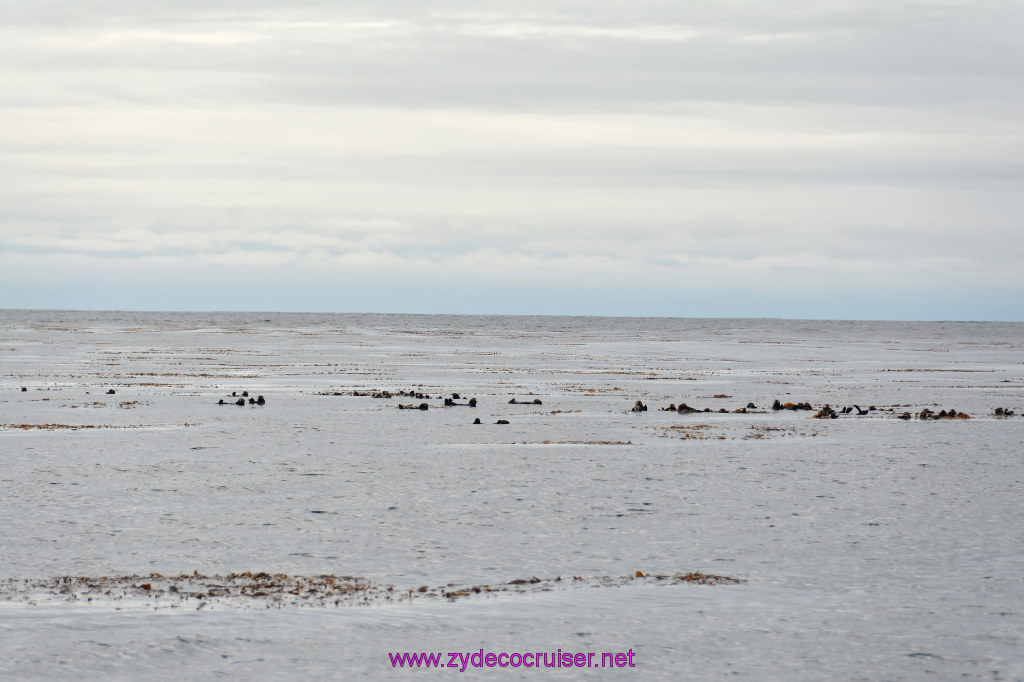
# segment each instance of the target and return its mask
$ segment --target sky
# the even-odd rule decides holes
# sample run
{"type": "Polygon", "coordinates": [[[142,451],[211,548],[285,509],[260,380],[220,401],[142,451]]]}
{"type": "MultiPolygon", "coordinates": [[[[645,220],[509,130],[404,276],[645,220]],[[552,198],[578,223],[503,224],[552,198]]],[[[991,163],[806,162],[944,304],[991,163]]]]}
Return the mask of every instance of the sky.
{"type": "Polygon", "coordinates": [[[908,1],[671,0],[587,1],[262,0],[10,0],[0,3],[0,308],[468,313],[1024,321],[1024,5],[1018,0],[908,1]]]}

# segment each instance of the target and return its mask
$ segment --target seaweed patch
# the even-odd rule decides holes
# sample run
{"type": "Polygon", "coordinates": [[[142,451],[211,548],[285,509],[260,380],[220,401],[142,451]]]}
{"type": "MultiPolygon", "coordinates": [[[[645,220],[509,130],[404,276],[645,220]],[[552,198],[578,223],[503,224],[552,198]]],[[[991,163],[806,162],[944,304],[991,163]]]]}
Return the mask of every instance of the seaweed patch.
{"type": "Polygon", "coordinates": [[[686,584],[709,585],[739,584],[746,581],[737,578],[699,572],[656,574],[640,571],[624,576],[521,578],[494,584],[462,584],[453,582],[433,587],[425,585],[404,589],[375,583],[360,577],[325,574],[308,576],[249,571],[224,575],[205,575],[196,571],[175,575],[159,574],[88,577],[84,576],[66,576],[42,579],[9,579],[0,583],[0,602],[30,606],[53,602],[112,607],[119,610],[127,608],[158,609],[254,609],[316,607],[329,608],[408,602],[418,600],[455,600],[463,597],[526,594],[587,587],[612,588],[636,584],[677,585],[686,584]]]}

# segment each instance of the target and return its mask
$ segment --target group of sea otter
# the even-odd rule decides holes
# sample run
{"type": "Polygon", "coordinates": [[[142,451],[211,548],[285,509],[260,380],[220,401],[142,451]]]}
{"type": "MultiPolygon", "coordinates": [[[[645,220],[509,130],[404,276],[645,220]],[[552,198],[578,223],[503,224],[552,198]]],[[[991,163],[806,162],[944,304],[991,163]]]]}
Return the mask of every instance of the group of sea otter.
{"type": "MultiPolygon", "coordinates": [[[[969,414],[953,409],[936,412],[927,407],[912,415],[907,410],[896,417],[906,421],[914,418],[922,420],[947,419],[970,419],[969,414]]],[[[856,410],[856,416],[863,416],[879,410],[873,405],[863,410],[859,405],[847,406],[838,411],[826,404],[812,416],[816,419],[837,419],[842,414],[850,414],[856,410]]],[[[396,395],[430,400],[432,396],[410,390],[393,393],[389,391],[361,392],[353,390],[353,395],[388,399],[396,395]]],[[[247,404],[263,406],[267,402],[262,394],[255,398],[249,397],[248,391],[243,391],[239,397],[233,390],[231,396],[238,400],[225,402],[223,398],[218,401],[218,405],[234,404],[241,407],[247,404]]],[[[807,402],[794,403],[790,402],[782,403],[777,399],[773,402],[772,410],[812,411],[813,407],[807,402]]],[[[685,402],[677,406],[673,403],[660,410],[683,414],[715,412],[709,408],[699,409],[688,406],[685,402]]],[[[471,398],[466,402],[455,402],[462,399],[458,393],[453,393],[450,398],[444,398],[444,407],[468,406],[477,407],[477,398],[471,398]]],[[[998,406],[994,411],[993,416],[1001,418],[1015,416],[1015,410],[998,406]]],[[[520,401],[513,397],[507,404],[514,405],[542,405],[542,401],[538,399],[520,401]]],[[[397,409],[428,410],[430,406],[425,402],[418,405],[411,404],[405,405],[399,404],[397,409]]],[[[637,400],[630,412],[645,412],[649,409],[641,400],[637,400]]],[[[747,413],[747,409],[756,409],[754,402],[749,402],[746,407],[732,410],[732,413],[747,413]]],[[[730,413],[724,408],[720,408],[716,413],[730,413]]],[[[508,424],[508,420],[498,420],[497,424],[508,424]]],[[[19,388],[23,393],[28,391],[28,387],[23,386],[19,388]]],[[[114,389],[108,389],[107,394],[115,394],[114,389]]],[[[891,407],[881,411],[896,412],[891,407]]],[[[473,424],[481,423],[478,417],[473,424]]]]}
{"type": "MultiPolygon", "coordinates": [[[[360,396],[369,396],[377,398],[389,398],[395,395],[413,397],[420,399],[431,399],[430,395],[412,391],[399,391],[394,394],[388,391],[365,393],[353,391],[353,395],[360,396]]],[[[443,407],[457,407],[464,406],[473,408],[477,407],[478,402],[476,398],[470,398],[465,402],[457,402],[463,399],[459,393],[452,393],[451,397],[443,398],[443,407]]],[[[412,404],[399,404],[396,409],[427,411],[430,407],[429,403],[423,402],[418,405],[412,404]]],[[[508,424],[508,420],[500,419],[495,424],[508,424]]],[[[477,417],[472,424],[482,424],[481,420],[477,417]]],[[[509,404],[520,404],[513,398],[509,404]]],[[[540,404],[540,400],[535,400],[533,404],[540,404]]],[[[437,396],[439,400],[443,396],[437,396]]]]}
{"type": "MultiPolygon", "coordinates": [[[[841,414],[849,414],[855,409],[858,416],[866,415],[877,409],[874,405],[865,410],[856,405],[844,408],[838,412],[827,404],[812,417],[819,419],[836,419],[841,414]]],[[[935,419],[968,419],[971,417],[966,413],[952,409],[948,411],[942,410],[937,413],[926,407],[912,417],[922,420],[935,419]]],[[[910,412],[906,411],[896,416],[900,419],[907,420],[912,419],[910,412]]],[[[890,408],[887,412],[896,412],[890,408]]],[[[997,414],[1004,408],[998,408],[997,414]]]]}
{"type": "MultiPolygon", "coordinates": [[[[444,398],[443,407],[455,407],[460,406],[477,407],[477,402],[476,398],[471,398],[466,402],[455,402],[462,399],[458,393],[452,393],[450,398],[444,398]]],[[[428,410],[430,405],[424,402],[419,405],[409,404],[399,404],[397,409],[409,409],[428,410]]],[[[406,395],[429,399],[432,397],[419,393],[408,392],[410,393],[400,392],[397,395],[406,395]]],[[[388,392],[387,397],[392,396],[388,392]]],[[[356,392],[355,395],[361,395],[356,392]]],[[[375,394],[374,397],[379,397],[375,394]]]]}
{"type": "MultiPolygon", "coordinates": [[[[856,404],[837,410],[826,404],[812,416],[816,419],[837,419],[841,415],[854,413],[858,416],[868,415],[872,412],[880,411],[885,412],[896,412],[892,407],[881,410],[872,405],[865,409],[856,404]]],[[[935,412],[927,407],[912,416],[910,412],[904,412],[896,417],[905,420],[916,418],[921,420],[938,419],[969,419],[970,415],[954,409],[935,412]]],[[[790,402],[783,403],[777,399],[772,404],[772,411],[790,410],[795,411],[811,411],[815,409],[807,402],[794,403],[790,402]]],[[[709,408],[699,409],[690,407],[685,403],[681,403],[678,407],[674,404],[670,404],[667,408],[661,408],[661,411],[673,411],[681,414],[700,413],[711,413],[715,411],[709,408]]],[[[1000,407],[995,409],[994,416],[999,417],[1006,417],[1013,416],[1016,412],[1007,408],[1000,407]]],[[[641,400],[637,400],[631,411],[636,412],[642,412],[647,411],[647,407],[641,400]]],[[[744,408],[734,409],[732,413],[747,413],[747,409],[756,409],[756,405],[751,402],[744,408]]],[[[729,413],[730,411],[723,408],[716,411],[719,413],[729,413]]]]}
{"type": "MultiPolygon", "coordinates": [[[[826,404],[812,416],[816,419],[837,419],[842,415],[855,413],[856,416],[864,416],[876,411],[895,412],[892,408],[880,410],[873,405],[864,410],[857,404],[837,410],[826,404]]],[[[970,419],[969,414],[953,409],[936,412],[926,407],[918,412],[913,414],[907,411],[897,415],[898,419],[907,420],[914,418],[922,420],[949,419],[970,419]]],[[[420,392],[403,390],[393,393],[389,391],[359,392],[354,390],[352,395],[388,399],[395,396],[412,397],[419,399],[432,399],[432,396],[420,392]]],[[[677,407],[674,403],[660,410],[682,414],[701,413],[730,413],[728,409],[722,408],[716,411],[709,408],[700,409],[691,407],[684,402],[677,407]]],[[[783,403],[776,398],[771,406],[772,410],[812,411],[814,408],[807,402],[794,403],[790,402],[783,403]]],[[[233,390],[231,396],[238,399],[232,403],[241,407],[246,404],[263,406],[266,402],[264,396],[250,397],[248,391],[243,391],[239,397],[233,390]]],[[[452,393],[450,398],[444,398],[444,407],[477,406],[477,398],[471,398],[465,402],[456,402],[462,399],[458,393],[452,393]]],[[[397,409],[426,411],[431,407],[427,402],[416,404],[399,404],[397,409]]],[[[511,405],[543,405],[540,399],[520,400],[514,397],[507,402],[511,405]]],[[[1009,417],[1016,414],[1014,410],[998,406],[992,415],[996,417],[1009,417]]],[[[630,412],[645,412],[649,409],[641,400],[637,400],[630,412]]],[[[757,409],[753,402],[748,402],[746,407],[732,410],[731,413],[744,414],[750,409],[757,409]]],[[[233,404],[220,398],[218,405],[233,404]]],[[[509,424],[507,420],[501,419],[496,424],[509,424]]],[[[473,423],[481,424],[478,417],[473,423]]],[[[27,391],[27,387],[22,387],[21,391],[27,391]]],[[[113,388],[107,393],[114,393],[113,388]]]]}
{"type": "MultiPolygon", "coordinates": [[[[816,419],[836,419],[845,414],[854,414],[858,416],[868,415],[873,412],[896,412],[893,408],[879,409],[873,405],[865,409],[856,404],[837,410],[826,404],[812,416],[816,419]]],[[[914,418],[922,420],[947,419],[970,419],[969,414],[953,409],[936,412],[926,407],[918,412],[913,414],[906,412],[896,415],[898,419],[909,420],[914,418]]],[[[729,410],[722,408],[716,411],[709,408],[700,409],[691,407],[684,402],[677,407],[674,403],[665,408],[660,408],[660,411],[676,412],[680,414],[705,413],[723,413],[746,414],[748,409],[757,409],[755,404],[751,402],[744,408],[729,410]]],[[[794,411],[813,411],[811,404],[806,402],[793,403],[789,402],[783,403],[776,398],[771,407],[773,411],[789,410],[794,411]]],[[[1015,410],[1000,407],[995,409],[993,416],[1002,418],[1016,415],[1015,410]]],[[[641,400],[637,400],[630,412],[644,412],[649,409],[641,400]]]]}
{"type": "MultiPolygon", "coordinates": [[[[236,392],[232,391],[232,397],[237,397],[237,401],[233,401],[234,405],[243,406],[247,404],[246,398],[248,398],[248,404],[253,405],[265,405],[266,401],[263,395],[260,395],[256,398],[249,397],[248,391],[243,391],[240,397],[236,392]]],[[[226,402],[224,399],[220,399],[217,404],[222,405],[232,404],[231,400],[226,402]]]]}

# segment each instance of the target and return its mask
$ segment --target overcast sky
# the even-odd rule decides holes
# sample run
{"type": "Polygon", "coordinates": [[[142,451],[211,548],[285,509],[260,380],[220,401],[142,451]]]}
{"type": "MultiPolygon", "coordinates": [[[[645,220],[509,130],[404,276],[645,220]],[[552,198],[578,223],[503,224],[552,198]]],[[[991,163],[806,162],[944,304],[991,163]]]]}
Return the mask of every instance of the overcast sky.
{"type": "Polygon", "coordinates": [[[520,313],[900,319],[1024,319],[1024,6],[1019,0],[881,1],[676,0],[454,1],[11,0],[0,4],[0,308],[38,308],[520,313]]]}

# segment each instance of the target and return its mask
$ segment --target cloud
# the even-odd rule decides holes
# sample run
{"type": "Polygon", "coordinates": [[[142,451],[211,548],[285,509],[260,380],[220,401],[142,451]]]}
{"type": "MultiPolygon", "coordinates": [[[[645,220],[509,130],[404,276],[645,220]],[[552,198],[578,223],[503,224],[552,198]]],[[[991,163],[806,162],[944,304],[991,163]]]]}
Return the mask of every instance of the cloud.
{"type": "MultiPolygon", "coordinates": [[[[8,16],[0,45],[7,71],[76,75],[61,92],[90,102],[104,93],[131,101],[280,102],[339,105],[552,107],[585,110],[600,102],[602,108],[686,101],[804,101],[919,106],[949,102],[953,90],[959,107],[994,94],[1020,102],[1012,87],[993,87],[993,77],[1010,86],[1021,70],[1013,2],[991,2],[982,10],[968,4],[910,3],[844,4],[773,3],[771,12],[758,3],[638,3],[630,12],[605,4],[568,3],[556,9],[492,2],[499,12],[465,14],[466,3],[431,3],[429,12],[405,3],[338,5],[302,2],[281,6],[219,2],[200,6],[182,2],[169,9],[147,4],[95,3],[59,19],[56,6],[45,2],[33,17],[8,16]]],[[[48,96],[38,85],[18,97],[31,99],[48,96]]]]}
{"type": "MultiPolygon", "coordinates": [[[[471,280],[486,288],[520,281],[566,291],[661,291],[667,286],[725,293],[761,291],[796,301],[811,286],[884,296],[891,291],[989,291],[1013,315],[1021,250],[1024,92],[1016,85],[1024,74],[1016,3],[690,2],[439,2],[147,2],[108,0],[71,5],[43,0],[0,7],[0,258],[7,266],[4,282],[59,277],[93,280],[118,273],[169,288],[177,277],[224,284],[257,272],[276,282],[354,282],[386,272],[395,302],[422,281],[471,280]]],[[[546,296],[521,287],[524,313],[546,296]]],[[[32,305],[24,288],[0,305],[32,305]]]]}

